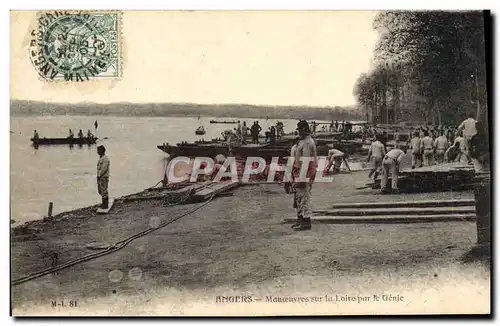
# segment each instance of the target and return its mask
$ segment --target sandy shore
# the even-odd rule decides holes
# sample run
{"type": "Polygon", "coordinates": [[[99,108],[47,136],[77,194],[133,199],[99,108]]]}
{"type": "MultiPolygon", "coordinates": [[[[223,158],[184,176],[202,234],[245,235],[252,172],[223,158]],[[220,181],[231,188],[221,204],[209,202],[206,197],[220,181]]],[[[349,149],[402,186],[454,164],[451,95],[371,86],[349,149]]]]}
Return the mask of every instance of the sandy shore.
{"type": "MultiPolygon", "coordinates": [[[[489,312],[490,270],[479,263],[463,264],[458,259],[476,243],[475,222],[452,222],[401,224],[313,224],[312,231],[295,233],[282,219],[294,215],[291,196],[285,193],[281,185],[240,186],[232,196],[217,198],[201,209],[167,226],[131,243],[122,250],[13,287],[12,292],[13,314],[19,315],[62,314],[82,315],[151,314],[155,315],[210,314],[304,314],[446,312],[489,312]],[[266,302],[269,297],[306,297],[311,300],[304,306],[298,303],[266,302]],[[217,296],[251,296],[252,303],[219,303],[217,296]],[[65,302],[66,307],[51,307],[54,300],[65,302]],[[376,297],[385,293],[388,300],[374,301],[376,297]],[[398,301],[388,299],[399,295],[407,298],[398,301]],[[326,301],[354,297],[354,301],[326,301]],[[355,303],[358,297],[372,299],[355,303]],[[70,301],[77,302],[77,307],[68,307],[70,301]],[[313,302],[315,296],[324,298],[313,302]]],[[[114,243],[133,234],[172,219],[200,204],[167,206],[161,201],[117,202],[109,215],[97,215],[93,207],[60,214],[49,220],[35,221],[11,230],[12,280],[92,252],[86,245],[93,242],[114,243]]],[[[313,209],[327,208],[334,203],[383,201],[436,200],[474,198],[471,191],[421,194],[381,195],[376,189],[354,190],[367,182],[367,172],[336,175],[333,183],[317,185],[313,190],[313,209]]]]}

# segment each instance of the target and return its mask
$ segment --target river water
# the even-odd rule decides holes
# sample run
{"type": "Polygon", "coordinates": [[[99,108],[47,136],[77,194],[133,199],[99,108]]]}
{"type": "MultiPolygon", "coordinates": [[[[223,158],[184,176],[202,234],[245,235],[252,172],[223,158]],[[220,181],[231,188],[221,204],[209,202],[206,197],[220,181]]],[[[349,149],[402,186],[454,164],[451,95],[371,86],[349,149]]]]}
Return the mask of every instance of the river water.
{"type": "MultiPolygon", "coordinates": [[[[57,116],[27,117],[15,116],[11,118],[10,136],[11,156],[10,175],[11,219],[16,221],[15,225],[46,216],[49,202],[54,203],[53,214],[99,203],[100,199],[96,186],[96,166],[98,158],[95,145],[70,147],[66,145],[32,147],[30,139],[35,128],[41,137],[67,137],[70,127],[76,136],[80,128],[85,134],[89,129],[94,133],[94,121],[98,121],[97,137],[103,139],[97,142],[105,146],[111,162],[111,174],[109,187],[110,197],[116,197],[140,191],[156,184],[163,177],[166,154],[155,147],[165,142],[173,144],[183,141],[192,141],[203,138],[207,140],[218,137],[223,130],[237,126],[230,124],[209,124],[209,120],[238,120],[238,118],[218,118],[204,117],[200,120],[206,130],[205,136],[196,136],[194,132],[199,123],[196,117],[120,117],[98,116],[57,116]]],[[[297,120],[280,119],[284,123],[285,133],[295,130],[297,120]]],[[[276,120],[258,120],[263,129],[274,124],[276,120]]],[[[244,119],[249,126],[255,119],[244,119]]]]}

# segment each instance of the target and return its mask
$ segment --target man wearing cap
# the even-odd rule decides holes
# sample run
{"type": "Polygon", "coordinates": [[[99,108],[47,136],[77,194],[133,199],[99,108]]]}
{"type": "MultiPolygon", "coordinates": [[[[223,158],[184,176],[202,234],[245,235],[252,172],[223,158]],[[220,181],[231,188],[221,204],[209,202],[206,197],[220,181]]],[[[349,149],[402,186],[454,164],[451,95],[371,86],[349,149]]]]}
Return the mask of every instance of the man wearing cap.
{"type": "Polygon", "coordinates": [[[297,130],[301,139],[298,144],[295,157],[293,175],[296,201],[298,222],[292,226],[295,231],[311,230],[311,218],[312,214],[311,203],[311,191],[317,167],[317,152],[315,143],[311,136],[311,132],[307,121],[301,120],[297,125],[297,130]],[[309,180],[299,180],[303,164],[307,164],[305,177],[309,180]]]}
{"type": "Polygon", "coordinates": [[[109,159],[105,154],[106,149],[103,145],[99,145],[97,149],[98,154],[100,158],[99,159],[97,165],[97,183],[99,196],[100,194],[102,198],[102,203],[99,207],[103,209],[107,209],[109,201],[108,197],[108,193],[109,173],[110,163],[109,159]]]}

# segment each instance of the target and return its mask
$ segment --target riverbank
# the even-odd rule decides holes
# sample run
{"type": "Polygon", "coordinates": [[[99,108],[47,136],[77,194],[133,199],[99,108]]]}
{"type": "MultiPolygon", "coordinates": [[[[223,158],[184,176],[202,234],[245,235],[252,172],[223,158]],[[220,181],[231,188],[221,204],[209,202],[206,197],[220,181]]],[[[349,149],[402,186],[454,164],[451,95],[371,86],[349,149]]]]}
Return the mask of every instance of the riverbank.
{"type": "MultiPolygon", "coordinates": [[[[489,312],[489,268],[478,263],[462,264],[459,259],[476,243],[476,225],[470,222],[447,222],[400,224],[315,224],[309,232],[293,232],[283,219],[294,215],[291,196],[285,193],[282,186],[274,184],[241,187],[233,191],[233,195],[217,198],[202,208],[165,227],[132,242],[122,250],[13,287],[12,298],[14,315],[66,314],[154,314],[290,314],[442,312],[489,312]],[[353,304],[317,302],[304,305],[293,303],[265,303],[266,296],[282,297],[291,296],[372,296],[384,293],[407,298],[400,301],[364,302],[353,304]],[[230,295],[252,296],[252,304],[216,304],[216,297],[230,295]],[[51,300],[78,301],[78,307],[51,307],[51,300]]],[[[92,207],[60,214],[49,220],[31,221],[24,227],[12,228],[11,247],[12,280],[93,252],[85,246],[92,243],[113,243],[163,222],[169,221],[201,204],[166,206],[159,200],[116,202],[109,215],[97,215],[92,207]]],[[[390,201],[469,199],[474,197],[471,191],[435,193],[384,195],[373,189],[354,190],[367,182],[367,172],[335,175],[333,184],[318,184],[313,190],[313,209],[325,208],[335,203],[390,201]]]]}

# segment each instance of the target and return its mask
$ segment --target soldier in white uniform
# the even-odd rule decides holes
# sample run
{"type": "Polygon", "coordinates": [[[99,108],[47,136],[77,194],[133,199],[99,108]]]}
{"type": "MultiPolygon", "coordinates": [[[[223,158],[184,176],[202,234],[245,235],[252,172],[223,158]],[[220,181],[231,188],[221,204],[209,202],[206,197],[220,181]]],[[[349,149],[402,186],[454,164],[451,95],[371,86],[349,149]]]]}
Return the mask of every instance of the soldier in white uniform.
{"type": "Polygon", "coordinates": [[[434,144],[436,156],[437,163],[444,163],[445,159],[445,154],[448,147],[448,141],[445,135],[444,136],[444,131],[440,131],[440,136],[435,139],[434,144]]]}
{"type": "Polygon", "coordinates": [[[423,162],[425,166],[429,166],[433,164],[434,162],[434,143],[433,139],[429,136],[429,132],[426,130],[424,130],[424,137],[422,138],[420,146],[421,146],[421,152],[423,155],[423,162]]]}
{"type": "Polygon", "coordinates": [[[398,181],[399,167],[401,161],[404,156],[404,152],[398,148],[396,148],[389,151],[385,156],[382,163],[383,169],[381,184],[381,193],[388,193],[387,185],[388,181],[389,173],[391,173],[392,177],[391,187],[393,193],[399,193],[398,185],[398,181]]]}
{"type": "Polygon", "coordinates": [[[333,165],[333,172],[336,173],[340,171],[340,168],[343,161],[346,165],[346,167],[349,171],[350,169],[345,158],[345,153],[337,149],[334,148],[328,151],[328,163],[326,169],[325,167],[325,171],[327,174],[333,165]]]}
{"type": "Polygon", "coordinates": [[[297,125],[298,134],[301,139],[298,145],[295,157],[293,176],[297,207],[298,225],[293,229],[297,231],[310,230],[311,228],[311,218],[312,214],[311,203],[311,191],[317,167],[317,152],[315,143],[311,136],[311,132],[307,121],[302,120],[297,125]],[[306,176],[309,180],[307,181],[300,181],[298,180],[302,166],[302,164],[308,164],[306,176]],[[310,158],[310,161],[301,161],[302,156],[310,158]]]}
{"type": "Polygon", "coordinates": [[[458,156],[455,161],[458,162],[463,162],[467,161],[466,150],[465,140],[463,136],[462,138],[462,133],[463,132],[459,131],[457,132],[457,136],[454,142],[459,144],[460,152],[460,153],[458,156]]]}
{"type": "Polygon", "coordinates": [[[380,172],[382,165],[382,160],[386,153],[385,146],[381,141],[382,135],[376,133],[376,141],[372,142],[369,149],[368,155],[367,162],[373,161],[373,168],[369,174],[369,178],[373,177],[375,183],[380,172]]]}
{"type": "Polygon", "coordinates": [[[472,114],[470,114],[468,118],[463,121],[457,128],[460,131],[462,131],[462,134],[465,140],[465,154],[468,162],[470,163],[472,162],[470,154],[471,144],[471,140],[473,136],[477,134],[476,124],[476,120],[474,119],[472,114]]]}
{"type": "Polygon", "coordinates": [[[414,137],[411,139],[410,144],[411,151],[412,157],[412,170],[416,167],[421,167],[422,165],[422,155],[420,145],[421,143],[420,132],[416,131],[415,133],[414,131],[414,137]]]}

